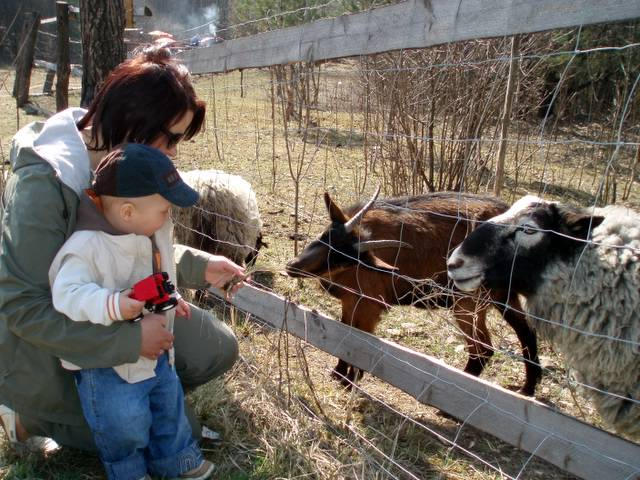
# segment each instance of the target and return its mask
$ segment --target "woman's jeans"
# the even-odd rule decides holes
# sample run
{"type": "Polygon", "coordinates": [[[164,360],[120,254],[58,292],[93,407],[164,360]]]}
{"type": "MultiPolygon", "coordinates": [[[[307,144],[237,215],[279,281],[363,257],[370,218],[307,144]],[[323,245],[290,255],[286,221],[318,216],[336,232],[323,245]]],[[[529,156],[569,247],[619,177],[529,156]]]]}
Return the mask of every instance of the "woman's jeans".
{"type": "Polygon", "coordinates": [[[182,473],[197,467],[202,463],[203,457],[192,435],[192,430],[184,412],[183,390],[166,353],[158,358],[155,377],[136,383],[127,383],[111,368],[84,369],[76,372],[76,382],[84,414],[93,433],[96,446],[110,480],[138,480],[148,473],[163,477],[177,477],[182,473]]]}

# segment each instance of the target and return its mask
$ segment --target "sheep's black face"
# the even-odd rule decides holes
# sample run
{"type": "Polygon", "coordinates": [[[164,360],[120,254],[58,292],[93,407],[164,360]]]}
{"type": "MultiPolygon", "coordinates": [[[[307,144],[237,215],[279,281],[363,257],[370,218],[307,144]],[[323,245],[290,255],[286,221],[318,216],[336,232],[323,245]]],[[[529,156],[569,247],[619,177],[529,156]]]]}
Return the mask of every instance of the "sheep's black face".
{"type": "Polygon", "coordinates": [[[460,290],[472,291],[481,286],[489,288],[505,289],[510,287],[514,291],[525,293],[529,286],[527,281],[536,277],[546,262],[543,252],[548,240],[541,231],[537,223],[531,221],[524,223],[509,224],[487,223],[482,225],[469,235],[465,240],[452,254],[448,262],[448,273],[460,290]]]}
{"type": "Polygon", "coordinates": [[[482,225],[473,232],[454,250],[447,263],[449,276],[461,290],[471,291],[481,286],[489,288],[510,289],[515,292],[527,295],[535,292],[542,280],[542,273],[548,264],[558,258],[567,258],[575,254],[577,250],[585,245],[580,239],[587,239],[590,231],[602,221],[602,217],[592,217],[583,212],[549,203],[534,197],[525,197],[513,205],[510,210],[482,225]]]}
{"type": "Polygon", "coordinates": [[[368,260],[370,253],[359,253],[357,247],[359,240],[356,236],[357,231],[348,233],[345,229],[344,224],[339,222],[333,222],[321,236],[307,245],[305,249],[294,259],[287,264],[286,270],[289,275],[294,277],[313,276],[328,276],[330,272],[334,274],[349,267],[368,260]]]}

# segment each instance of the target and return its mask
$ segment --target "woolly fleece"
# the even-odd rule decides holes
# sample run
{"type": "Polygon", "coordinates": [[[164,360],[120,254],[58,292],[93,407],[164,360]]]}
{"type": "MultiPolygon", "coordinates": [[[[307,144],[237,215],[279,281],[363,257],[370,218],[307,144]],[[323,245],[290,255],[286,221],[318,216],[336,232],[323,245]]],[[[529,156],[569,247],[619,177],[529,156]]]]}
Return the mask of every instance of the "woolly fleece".
{"type": "Polygon", "coordinates": [[[640,214],[623,207],[612,206],[596,210],[596,214],[605,216],[604,222],[593,231],[593,244],[585,244],[570,261],[552,263],[543,273],[544,282],[538,291],[527,299],[527,308],[532,324],[541,336],[549,340],[557,351],[561,353],[578,382],[622,397],[612,396],[587,387],[582,388],[585,394],[592,398],[596,408],[604,420],[618,431],[636,440],[640,438],[640,305],[640,214]]]}
{"type": "Polygon", "coordinates": [[[213,253],[226,256],[239,265],[244,265],[245,258],[255,249],[262,227],[256,196],[250,184],[241,177],[218,170],[193,170],[186,172],[180,172],[181,178],[200,194],[200,199],[196,206],[182,209],[173,209],[175,232],[177,242],[213,253]]]}

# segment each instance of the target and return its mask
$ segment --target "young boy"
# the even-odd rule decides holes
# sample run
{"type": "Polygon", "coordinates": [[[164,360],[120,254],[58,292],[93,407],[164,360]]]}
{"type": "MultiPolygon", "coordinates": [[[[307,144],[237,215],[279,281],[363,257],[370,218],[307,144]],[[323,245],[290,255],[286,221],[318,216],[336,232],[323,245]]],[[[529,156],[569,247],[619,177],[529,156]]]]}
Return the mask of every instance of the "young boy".
{"type": "MultiPolygon", "coordinates": [[[[91,189],[87,189],[80,202],[76,230],[56,255],[49,272],[54,307],[75,321],[109,325],[113,322],[131,320],[143,311],[144,302],[129,297],[132,285],[154,273],[167,272],[174,286],[176,282],[170,206],[187,207],[196,203],[199,194],[183,182],[171,161],[164,153],[146,145],[128,144],[113,151],[99,163],[91,189]]],[[[93,433],[95,442],[109,479],[116,480],[150,479],[149,474],[164,478],[206,479],[215,467],[204,458],[192,436],[192,431],[184,412],[184,394],[172,363],[172,347],[153,358],[140,357],[136,362],[108,368],[81,368],[62,359],[63,366],[75,372],[77,389],[85,417],[93,433]]],[[[171,330],[174,314],[189,316],[189,305],[180,298],[176,310],[164,312],[159,320],[171,330]]]]}

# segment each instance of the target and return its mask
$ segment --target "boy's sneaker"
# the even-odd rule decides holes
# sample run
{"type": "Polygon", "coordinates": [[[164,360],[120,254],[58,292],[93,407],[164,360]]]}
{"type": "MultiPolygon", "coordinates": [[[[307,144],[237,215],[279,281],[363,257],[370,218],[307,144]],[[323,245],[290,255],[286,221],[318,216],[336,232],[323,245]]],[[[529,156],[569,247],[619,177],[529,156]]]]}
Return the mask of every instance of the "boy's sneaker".
{"type": "Polygon", "coordinates": [[[179,479],[200,480],[204,480],[209,478],[213,472],[215,465],[211,462],[207,460],[204,460],[199,467],[189,471],[182,474],[178,477],[179,479]]]}
{"type": "Polygon", "coordinates": [[[213,430],[204,425],[202,425],[201,430],[201,435],[202,439],[204,439],[214,441],[219,441],[221,440],[221,436],[219,432],[213,430]]]}

